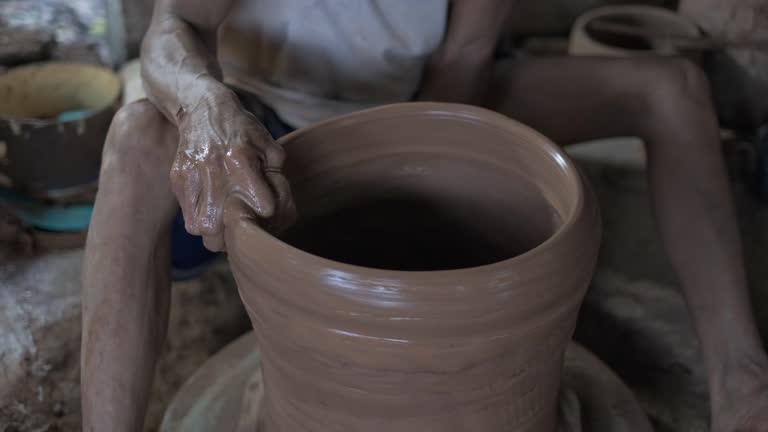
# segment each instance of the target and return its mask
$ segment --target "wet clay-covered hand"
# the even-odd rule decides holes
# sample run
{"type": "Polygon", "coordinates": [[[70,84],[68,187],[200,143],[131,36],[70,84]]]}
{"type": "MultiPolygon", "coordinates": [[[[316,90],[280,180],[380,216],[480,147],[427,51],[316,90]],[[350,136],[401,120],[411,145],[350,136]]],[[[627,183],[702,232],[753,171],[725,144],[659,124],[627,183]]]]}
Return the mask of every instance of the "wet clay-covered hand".
{"type": "Polygon", "coordinates": [[[233,0],[210,2],[199,0],[158,0],[152,22],[142,47],[142,76],[149,99],[179,131],[178,151],[171,172],[172,187],[179,201],[189,233],[203,236],[207,248],[222,251],[223,214],[232,198],[236,198],[273,228],[278,229],[293,218],[293,204],[287,182],[280,172],[284,157],[283,152],[256,118],[244,108],[235,94],[221,82],[222,74],[217,59],[217,29],[229,12],[233,0]]]}
{"type": "Polygon", "coordinates": [[[188,232],[203,236],[206,247],[215,251],[223,250],[223,213],[228,199],[238,199],[253,210],[258,218],[268,219],[272,228],[290,223],[295,211],[288,183],[281,171],[285,155],[282,149],[253,115],[243,108],[235,95],[230,91],[228,95],[204,99],[196,107],[181,116],[178,123],[180,140],[175,160],[171,172],[171,184],[180,204],[188,232]]]}

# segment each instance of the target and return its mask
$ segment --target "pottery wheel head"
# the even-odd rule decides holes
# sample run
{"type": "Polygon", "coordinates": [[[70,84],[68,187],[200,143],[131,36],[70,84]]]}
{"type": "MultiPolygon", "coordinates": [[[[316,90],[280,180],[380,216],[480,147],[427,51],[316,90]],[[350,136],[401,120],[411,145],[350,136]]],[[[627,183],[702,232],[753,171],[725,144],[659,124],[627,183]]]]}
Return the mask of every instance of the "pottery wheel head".
{"type": "MultiPolygon", "coordinates": [[[[254,432],[258,421],[263,388],[254,333],[249,333],[226,347],[210,359],[185,383],[171,402],[165,414],[160,431],[165,432],[254,432]]],[[[559,414],[561,419],[557,432],[653,432],[650,423],[630,390],[609,368],[590,352],[573,342],[568,348],[565,359],[559,414]]]]}

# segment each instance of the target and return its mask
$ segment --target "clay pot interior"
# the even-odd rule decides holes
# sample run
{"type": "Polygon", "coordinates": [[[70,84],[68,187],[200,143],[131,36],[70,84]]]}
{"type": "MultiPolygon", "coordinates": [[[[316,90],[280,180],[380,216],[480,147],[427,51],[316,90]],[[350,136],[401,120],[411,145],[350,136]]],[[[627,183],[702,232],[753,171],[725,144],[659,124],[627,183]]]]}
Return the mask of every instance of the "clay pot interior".
{"type": "Polygon", "coordinates": [[[620,24],[635,28],[643,29],[648,27],[649,22],[645,22],[637,16],[630,14],[616,14],[616,15],[604,17],[599,17],[589,22],[586,28],[587,34],[594,40],[601,43],[619,48],[631,50],[653,50],[652,42],[647,39],[640,36],[619,34],[601,30],[596,24],[603,23],[620,24]]]}
{"type": "Polygon", "coordinates": [[[115,103],[120,93],[121,87],[119,78],[108,69],[88,64],[62,63],[40,63],[14,68],[0,76],[0,117],[23,119],[52,119],[65,112],[78,111],[96,112],[115,103]]]}
{"type": "Polygon", "coordinates": [[[448,270],[485,265],[511,258],[534,248],[550,237],[560,224],[558,214],[535,185],[516,174],[511,175],[493,167],[447,158],[437,159],[428,155],[420,155],[408,162],[419,164],[425,173],[413,178],[384,178],[387,168],[397,163],[397,158],[360,162],[361,173],[342,172],[333,183],[309,181],[300,185],[298,206],[302,218],[295,227],[282,235],[283,240],[295,247],[324,258],[365,267],[405,271],[448,270]],[[305,197],[313,195],[334,196],[333,202],[319,202],[305,197]],[[461,191],[455,194],[446,194],[449,190],[461,191]]]}
{"type": "Polygon", "coordinates": [[[453,270],[491,264],[518,256],[542,244],[557,231],[574,204],[555,184],[570,184],[575,193],[576,181],[558,160],[557,149],[538,146],[545,139],[522,127],[510,137],[470,117],[463,119],[461,113],[431,113],[379,119],[375,122],[352,122],[333,128],[323,127],[287,137],[288,161],[286,171],[295,195],[300,216],[298,223],[279,237],[290,245],[324,259],[370,268],[405,271],[453,270]],[[328,147],[327,141],[334,141],[340,157],[330,158],[313,152],[328,147]],[[485,154],[488,147],[499,151],[485,154]]]}

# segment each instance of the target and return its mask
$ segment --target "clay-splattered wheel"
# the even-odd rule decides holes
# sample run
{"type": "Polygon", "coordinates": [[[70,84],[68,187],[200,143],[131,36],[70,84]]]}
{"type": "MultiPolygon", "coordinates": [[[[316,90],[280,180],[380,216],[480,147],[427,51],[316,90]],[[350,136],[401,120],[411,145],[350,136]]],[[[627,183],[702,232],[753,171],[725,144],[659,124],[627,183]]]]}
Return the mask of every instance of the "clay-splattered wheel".
{"type": "Polygon", "coordinates": [[[260,404],[261,386],[258,352],[255,348],[256,344],[255,335],[251,332],[231,343],[205,362],[187,381],[176,394],[167,408],[160,428],[162,432],[200,431],[243,432],[253,432],[254,429],[247,429],[252,409],[257,409],[260,404]]]}
{"type": "MultiPolygon", "coordinates": [[[[169,405],[160,428],[161,432],[207,432],[213,430],[224,432],[254,432],[263,389],[259,367],[259,358],[254,333],[249,333],[230,344],[206,362],[182,387],[169,405]]],[[[652,432],[650,424],[631,392],[611,370],[591,353],[579,345],[571,343],[566,353],[561,396],[561,424],[558,432],[652,432]]]]}

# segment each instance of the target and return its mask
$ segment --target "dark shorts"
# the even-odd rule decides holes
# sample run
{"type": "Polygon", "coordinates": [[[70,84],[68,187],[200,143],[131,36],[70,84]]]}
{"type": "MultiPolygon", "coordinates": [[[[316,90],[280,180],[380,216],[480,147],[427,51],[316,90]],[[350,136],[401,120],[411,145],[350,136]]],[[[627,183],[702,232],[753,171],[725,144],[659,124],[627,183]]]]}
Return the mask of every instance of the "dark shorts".
{"type": "MultiPolygon", "coordinates": [[[[207,265],[221,255],[210,251],[205,248],[201,237],[192,235],[187,232],[181,210],[179,210],[172,229],[172,275],[174,280],[183,280],[198,276],[207,265]]],[[[246,108],[256,115],[271,134],[275,140],[295,129],[282,121],[274,111],[259,101],[255,96],[235,90],[246,108]]]]}

